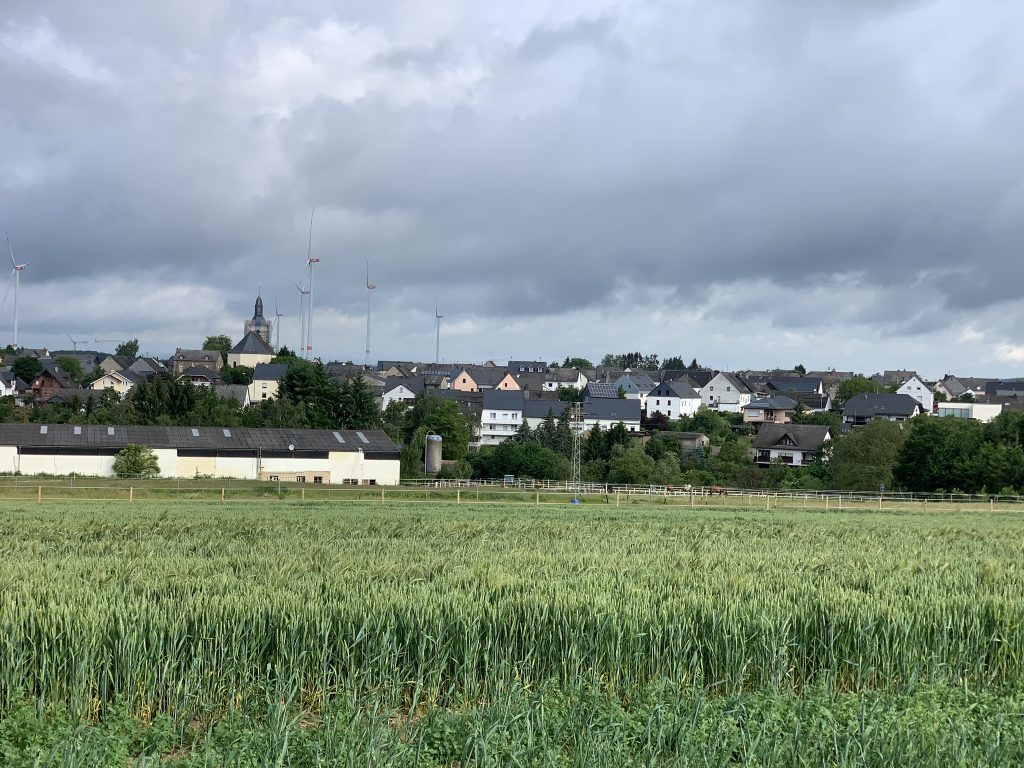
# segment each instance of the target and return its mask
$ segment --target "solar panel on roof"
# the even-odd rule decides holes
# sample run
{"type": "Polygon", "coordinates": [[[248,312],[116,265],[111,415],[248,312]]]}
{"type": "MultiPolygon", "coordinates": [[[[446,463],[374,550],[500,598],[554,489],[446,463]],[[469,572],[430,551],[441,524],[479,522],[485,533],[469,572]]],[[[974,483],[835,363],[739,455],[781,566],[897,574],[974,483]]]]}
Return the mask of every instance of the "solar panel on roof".
{"type": "Polygon", "coordinates": [[[366,437],[361,431],[357,431],[356,433],[357,437],[364,443],[368,445],[369,441],[366,437]]]}
{"type": "Polygon", "coordinates": [[[333,434],[335,438],[339,443],[344,444],[345,442],[344,438],[341,436],[339,432],[335,431],[333,434]]]}

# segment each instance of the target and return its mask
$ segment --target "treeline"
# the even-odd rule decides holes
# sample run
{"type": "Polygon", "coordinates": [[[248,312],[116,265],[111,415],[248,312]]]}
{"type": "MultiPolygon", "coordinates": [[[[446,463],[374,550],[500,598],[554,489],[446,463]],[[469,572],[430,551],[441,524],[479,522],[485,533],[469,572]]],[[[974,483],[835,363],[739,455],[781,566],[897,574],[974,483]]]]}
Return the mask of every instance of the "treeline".
{"type": "Polygon", "coordinates": [[[367,429],[381,427],[382,421],[376,398],[360,375],[344,383],[327,376],[322,365],[295,358],[278,358],[274,360],[290,366],[279,384],[279,397],[243,406],[238,400],[220,395],[215,389],[160,377],[138,383],[123,400],[111,390],[97,391],[95,396],[40,407],[15,405],[13,399],[9,397],[0,402],[0,420],[48,423],[234,427],[308,428],[319,429],[367,429]]]}

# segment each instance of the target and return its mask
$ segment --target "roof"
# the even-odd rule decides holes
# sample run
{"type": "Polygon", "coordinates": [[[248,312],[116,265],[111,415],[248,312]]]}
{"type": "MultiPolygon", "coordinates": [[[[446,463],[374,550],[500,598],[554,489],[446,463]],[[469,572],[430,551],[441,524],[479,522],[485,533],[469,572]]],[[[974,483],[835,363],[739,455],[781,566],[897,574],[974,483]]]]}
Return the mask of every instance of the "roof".
{"type": "Polygon", "coordinates": [[[217,372],[201,366],[194,366],[184,370],[180,377],[188,377],[192,378],[199,377],[205,377],[212,381],[220,381],[221,379],[217,372]]]}
{"type": "Polygon", "coordinates": [[[664,381],[657,385],[648,393],[647,397],[674,397],[682,399],[701,399],[700,395],[688,382],[681,380],[672,380],[670,381],[664,381]]]}
{"type": "Polygon", "coordinates": [[[753,448],[768,449],[777,446],[780,440],[788,436],[794,445],[784,447],[805,451],[818,450],[832,432],[828,425],[803,424],[782,424],[764,423],[760,427],[753,441],[753,448]]]}
{"type": "Polygon", "coordinates": [[[80,403],[85,404],[91,399],[98,400],[103,397],[103,393],[99,391],[91,389],[75,388],[63,388],[56,391],[51,395],[43,400],[44,404],[57,403],[69,404],[77,399],[80,403]]]}
{"type": "Polygon", "coordinates": [[[596,382],[590,382],[584,387],[584,392],[587,397],[596,398],[619,399],[619,393],[618,386],[610,383],[596,382]]]}
{"type": "Polygon", "coordinates": [[[484,391],[483,404],[483,409],[488,409],[514,411],[522,411],[525,399],[522,390],[497,390],[493,389],[484,391]]]}
{"type": "Polygon", "coordinates": [[[258,363],[254,368],[253,380],[270,380],[279,381],[288,371],[288,365],[279,363],[258,363]]]}
{"type": "Polygon", "coordinates": [[[549,367],[546,361],[541,361],[509,360],[506,369],[508,372],[519,373],[546,373],[549,367]]]}
{"type": "Polygon", "coordinates": [[[422,377],[390,377],[385,380],[382,394],[387,394],[400,387],[403,386],[414,394],[418,394],[424,391],[424,383],[422,377]]]}
{"type": "Polygon", "coordinates": [[[353,452],[361,449],[368,456],[380,458],[398,458],[398,449],[383,430],[320,430],[249,428],[124,426],[18,423],[0,425],[0,445],[24,447],[79,448],[121,448],[129,444],[140,444],[156,449],[188,449],[258,451],[288,451],[290,444],[299,455],[304,451],[334,451],[353,452]]]}
{"type": "Polygon", "coordinates": [[[641,407],[639,399],[601,398],[592,399],[588,398],[584,401],[584,415],[585,419],[633,421],[639,422],[641,415],[641,407]]]}
{"type": "MultiPolygon", "coordinates": [[[[751,388],[736,374],[724,371],[720,371],[718,375],[724,377],[735,391],[740,394],[751,394],[751,388]]],[[[708,380],[710,383],[711,379],[708,380]]]]}
{"type": "Polygon", "coordinates": [[[563,383],[575,383],[579,378],[581,371],[577,368],[569,368],[551,367],[546,373],[544,377],[545,381],[563,383]]]}
{"type": "Polygon", "coordinates": [[[253,332],[248,332],[229,352],[233,354],[248,354],[269,355],[273,356],[274,353],[272,349],[261,336],[253,332]]]}
{"type": "Polygon", "coordinates": [[[655,385],[654,379],[642,372],[634,372],[632,373],[624,373],[615,383],[616,386],[620,386],[628,393],[646,393],[651,391],[655,385]]]}
{"type": "Polygon", "coordinates": [[[213,362],[222,360],[220,351],[216,350],[191,350],[178,348],[175,353],[173,360],[194,362],[213,362]]]}
{"type": "Polygon", "coordinates": [[[810,392],[818,392],[822,390],[822,379],[815,377],[808,377],[791,376],[787,377],[776,377],[769,379],[767,383],[770,388],[777,391],[810,392]]]}
{"type": "Polygon", "coordinates": [[[909,395],[888,393],[870,394],[859,394],[848,400],[845,405],[843,411],[843,416],[862,417],[868,417],[892,415],[909,417],[921,410],[920,403],[909,395]]]}
{"type": "Polygon", "coordinates": [[[476,367],[463,367],[450,376],[453,378],[465,372],[476,384],[480,388],[486,388],[495,387],[508,373],[503,369],[476,367]]]}
{"type": "Polygon", "coordinates": [[[246,404],[248,397],[248,386],[241,384],[219,384],[212,387],[214,391],[219,397],[233,399],[243,406],[246,404]]]}
{"type": "Polygon", "coordinates": [[[550,412],[555,419],[560,417],[563,412],[569,405],[566,401],[542,399],[529,399],[525,401],[523,412],[525,418],[546,418],[550,412]]]}
{"type": "Polygon", "coordinates": [[[39,361],[42,366],[42,371],[37,376],[37,378],[43,374],[48,374],[63,388],[67,388],[71,387],[73,383],[70,376],[58,366],[54,360],[50,358],[40,358],[39,361]]]}
{"type": "Polygon", "coordinates": [[[797,406],[796,401],[789,397],[781,395],[775,395],[773,396],[751,401],[748,405],[743,406],[743,410],[750,409],[765,409],[788,410],[795,410],[797,406]]]}

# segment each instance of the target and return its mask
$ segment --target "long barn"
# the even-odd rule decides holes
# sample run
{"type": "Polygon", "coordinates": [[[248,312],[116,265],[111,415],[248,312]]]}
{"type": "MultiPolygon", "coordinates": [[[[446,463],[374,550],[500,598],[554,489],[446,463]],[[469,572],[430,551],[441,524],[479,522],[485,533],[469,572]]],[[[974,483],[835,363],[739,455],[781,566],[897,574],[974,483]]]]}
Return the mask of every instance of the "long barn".
{"type": "Polygon", "coordinates": [[[127,444],[147,445],[156,454],[162,477],[210,477],[294,481],[313,483],[395,485],[399,482],[399,449],[383,431],[194,427],[120,426],[51,424],[0,424],[0,473],[112,476],[115,457],[127,444]]]}

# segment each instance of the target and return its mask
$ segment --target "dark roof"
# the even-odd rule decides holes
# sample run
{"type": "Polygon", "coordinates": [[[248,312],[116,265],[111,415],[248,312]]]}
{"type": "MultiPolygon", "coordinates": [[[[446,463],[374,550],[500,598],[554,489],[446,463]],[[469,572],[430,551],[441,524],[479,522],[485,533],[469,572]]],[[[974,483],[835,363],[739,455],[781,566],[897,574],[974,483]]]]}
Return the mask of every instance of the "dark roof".
{"type": "Polygon", "coordinates": [[[701,399],[700,394],[691,386],[686,382],[681,380],[662,381],[648,393],[647,397],[674,397],[684,399],[701,399]]]}
{"type": "Polygon", "coordinates": [[[761,425],[753,441],[753,448],[768,449],[777,446],[780,440],[787,435],[795,445],[784,447],[805,451],[812,451],[818,449],[830,434],[831,430],[828,425],[798,424],[780,424],[766,423],[761,425]]]}
{"type": "Polygon", "coordinates": [[[273,350],[259,334],[253,332],[249,332],[229,351],[234,354],[249,354],[274,355],[273,350]]]}
{"type": "Polygon", "coordinates": [[[601,398],[587,398],[584,402],[584,415],[586,419],[600,419],[604,420],[613,419],[625,421],[639,421],[641,416],[641,407],[639,399],[601,398]]]}
{"type": "Polygon", "coordinates": [[[1024,393],[1024,380],[1018,379],[1002,380],[989,381],[985,383],[985,394],[992,395],[1010,395],[1024,393]]]}
{"type": "Polygon", "coordinates": [[[491,389],[484,392],[483,403],[484,410],[490,409],[499,410],[522,411],[525,399],[522,391],[518,390],[503,390],[491,389]]]}
{"type": "Polygon", "coordinates": [[[206,377],[212,382],[217,382],[221,380],[219,374],[211,369],[200,366],[193,366],[184,371],[179,378],[184,377],[206,377]]]}
{"type": "Polygon", "coordinates": [[[386,394],[396,389],[400,386],[404,386],[414,394],[418,394],[424,391],[424,383],[421,377],[416,376],[412,377],[390,377],[386,379],[383,389],[383,394],[386,394]]]}
{"type": "Polygon", "coordinates": [[[899,416],[909,417],[921,409],[920,403],[909,395],[903,394],[881,393],[877,394],[862,394],[849,399],[844,406],[843,415],[854,417],[899,416]]]}
{"type": "Polygon", "coordinates": [[[793,376],[791,377],[777,377],[769,379],[767,383],[769,388],[781,392],[819,392],[822,388],[822,379],[814,377],[805,377],[793,376]]]}
{"type": "Polygon", "coordinates": [[[39,361],[42,366],[42,371],[37,377],[45,373],[49,374],[59,384],[61,388],[70,388],[73,384],[70,376],[58,366],[54,360],[50,358],[40,358],[39,361]]]}
{"type": "Polygon", "coordinates": [[[617,385],[609,383],[597,382],[589,382],[584,388],[584,392],[587,397],[596,398],[619,399],[619,391],[617,385]]]}
{"type": "Polygon", "coordinates": [[[576,382],[581,372],[579,368],[567,368],[553,367],[548,369],[544,377],[545,381],[561,383],[576,382]]]}
{"type": "Polygon", "coordinates": [[[554,400],[529,399],[525,401],[523,413],[525,418],[546,418],[549,411],[555,419],[559,418],[568,405],[566,401],[554,400]]]}
{"type": "Polygon", "coordinates": [[[253,380],[273,380],[278,381],[288,372],[288,367],[286,364],[264,363],[258,363],[254,368],[253,380]]]}
{"type": "Polygon", "coordinates": [[[627,393],[641,393],[645,394],[653,389],[655,385],[654,381],[650,376],[643,372],[632,372],[630,373],[625,373],[614,383],[618,386],[622,386],[627,393]]]}
{"type": "Polygon", "coordinates": [[[789,397],[780,395],[773,396],[756,400],[752,400],[748,405],[743,406],[743,410],[749,409],[765,409],[788,410],[795,410],[797,405],[796,401],[789,397]]]}
{"type": "Polygon", "coordinates": [[[470,376],[480,389],[494,387],[504,378],[507,373],[504,369],[476,367],[464,367],[452,373],[451,378],[454,378],[464,371],[470,376]]]}
{"type": "Polygon", "coordinates": [[[151,448],[261,451],[288,451],[288,446],[293,445],[297,454],[307,451],[356,451],[361,449],[366,455],[397,459],[398,449],[382,430],[364,430],[360,431],[250,428],[121,426],[79,425],[77,434],[73,425],[19,424],[0,424],[0,446],[70,448],[80,447],[97,448],[120,448],[130,444],[141,444],[151,448]]]}
{"type": "Polygon", "coordinates": [[[90,400],[99,400],[103,395],[102,391],[90,389],[78,388],[63,388],[56,391],[50,396],[42,401],[47,404],[59,403],[70,404],[76,399],[83,405],[90,400]]]}
{"type": "Polygon", "coordinates": [[[749,385],[738,375],[734,373],[723,371],[719,372],[730,384],[737,393],[742,394],[751,394],[752,391],[749,385]]]}
{"type": "Polygon", "coordinates": [[[219,397],[233,399],[240,405],[244,406],[248,395],[248,386],[241,384],[217,384],[212,386],[214,391],[219,397]]]}
{"type": "Polygon", "coordinates": [[[517,373],[546,373],[549,367],[546,361],[509,360],[506,369],[508,372],[517,373]]]}

